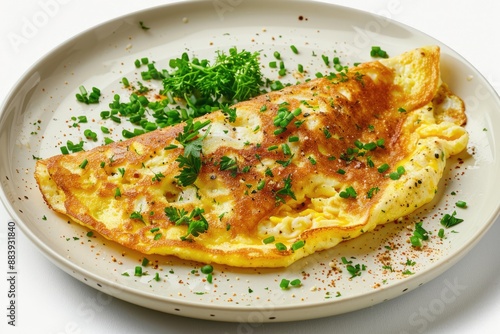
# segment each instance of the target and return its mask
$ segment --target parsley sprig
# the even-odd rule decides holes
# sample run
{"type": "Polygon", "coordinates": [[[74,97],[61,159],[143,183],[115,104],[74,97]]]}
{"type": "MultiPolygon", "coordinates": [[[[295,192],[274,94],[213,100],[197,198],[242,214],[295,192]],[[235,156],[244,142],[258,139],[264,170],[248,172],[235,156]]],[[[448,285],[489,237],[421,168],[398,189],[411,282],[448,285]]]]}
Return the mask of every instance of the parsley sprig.
{"type": "Polygon", "coordinates": [[[365,271],[366,269],[366,265],[364,264],[357,264],[353,265],[353,263],[351,260],[347,260],[347,258],[346,257],[342,257],[341,260],[344,265],[346,265],[346,269],[351,275],[350,279],[355,278],[353,277],[361,276],[362,271],[365,271]]]}
{"type": "Polygon", "coordinates": [[[200,208],[195,208],[190,214],[182,208],[180,209],[173,207],[166,207],[164,210],[168,218],[178,226],[181,225],[188,225],[187,233],[183,236],[181,236],[181,240],[186,241],[193,240],[188,236],[198,237],[201,233],[205,233],[208,229],[209,225],[205,217],[203,216],[204,210],[200,208]]]}
{"type": "Polygon", "coordinates": [[[291,175],[290,173],[283,181],[284,183],[283,188],[280,189],[275,192],[275,196],[276,204],[283,203],[285,203],[285,197],[289,195],[292,199],[296,200],[296,197],[294,193],[291,188],[292,186],[292,182],[291,175]]]}
{"type": "Polygon", "coordinates": [[[182,132],[177,135],[176,139],[184,148],[184,155],[179,155],[176,160],[179,164],[179,168],[181,168],[180,174],[175,176],[180,185],[184,186],[192,185],[196,180],[201,169],[202,164],[201,160],[202,146],[202,142],[208,133],[208,129],[204,136],[199,136],[199,131],[206,126],[210,124],[210,119],[203,122],[198,121],[194,122],[192,119],[188,119],[184,127],[182,132]]]}
{"type": "Polygon", "coordinates": [[[238,166],[236,158],[233,158],[226,156],[221,157],[221,158],[219,167],[221,171],[227,170],[231,171],[231,174],[233,177],[236,176],[237,170],[238,170],[238,166]]]}

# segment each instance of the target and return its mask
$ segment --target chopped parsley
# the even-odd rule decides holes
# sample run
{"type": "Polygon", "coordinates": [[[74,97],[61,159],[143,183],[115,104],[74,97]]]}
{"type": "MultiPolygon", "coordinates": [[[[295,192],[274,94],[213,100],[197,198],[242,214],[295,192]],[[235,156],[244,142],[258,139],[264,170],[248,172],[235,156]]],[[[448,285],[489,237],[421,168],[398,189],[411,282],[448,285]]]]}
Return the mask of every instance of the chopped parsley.
{"type": "Polygon", "coordinates": [[[221,111],[227,116],[230,123],[234,123],[235,122],[237,117],[236,108],[230,108],[226,105],[222,105],[221,107],[221,111]]]}
{"type": "Polygon", "coordinates": [[[238,167],[237,162],[235,158],[231,158],[227,156],[222,156],[219,165],[219,169],[222,171],[229,170],[227,171],[231,171],[231,174],[233,177],[236,176],[237,171],[238,167]]]}
{"type": "Polygon", "coordinates": [[[292,154],[288,160],[277,160],[276,163],[277,163],[283,166],[283,167],[287,167],[291,163],[294,156],[294,154],[292,154]]]}
{"type": "Polygon", "coordinates": [[[131,219],[139,220],[144,223],[145,222],[143,217],[141,213],[142,212],[137,211],[135,211],[131,213],[130,216],[131,219]]]}
{"type": "Polygon", "coordinates": [[[153,182],[158,182],[163,178],[165,177],[161,172],[159,173],[154,173],[154,177],[152,179],[153,182]]]}
{"type": "Polygon", "coordinates": [[[362,271],[365,271],[366,269],[366,265],[362,264],[357,264],[353,265],[353,262],[350,260],[348,260],[344,257],[342,257],[341,260],[344,265],[346,265],[346,269],[351,275],[351,279],[357,276],[361,276],[362,271]]]}

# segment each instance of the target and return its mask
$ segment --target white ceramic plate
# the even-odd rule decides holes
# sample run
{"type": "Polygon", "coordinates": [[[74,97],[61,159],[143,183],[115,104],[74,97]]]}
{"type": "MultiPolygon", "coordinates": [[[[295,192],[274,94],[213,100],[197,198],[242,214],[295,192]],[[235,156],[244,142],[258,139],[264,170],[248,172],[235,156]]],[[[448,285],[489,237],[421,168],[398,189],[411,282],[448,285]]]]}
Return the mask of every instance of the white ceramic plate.
{"type": "MultiPolygon", "coordinates": [[[[499,211],[496,187],[499,181],[499,152],[500,120],[499,99],[487,82],[470,64],[440,42],[415,30],[381,17],[350,9],[307,1],[206,1],[179,3],[136,13],[114,20],[78,35],[47,55],[25,73],[4,103],[0,120],[0,160],[1,199],[24,233],[58,266],[72,276],[105,293],[138,305],[183,316],[223,321],[256,322],[301,320],[333,315],[368,307],[416,288],[439,275],[459,260],[477,243],[493,222],[499,211]],[[144,269],[149,275],[135,278],[133,269],[140,265],[144,256],[96,236],[87,237],[87,230],[51,212],[44,203],[33,178],[35,158],[59,154],[61,144],[82,139],[84,128],[99,129],[102,124],[114,129],[114,139],[120,139],[120,127],[100,119],[99,113],[106,108],[115,93],[126,95],[120,82],[126,76],[131,82],[142,81],[134,63],[136,59],[146,57],[157,62],[157,68],[168,68],[168,60],[184,53],[213,60],[216,50],[226,51],[232,46],[261,53],[264,66],[273,59],[273,51],[280,51],[289,73],[282,82],[296,82],[291,73],[300,62],[310,74],[333,71],[323,64],[320,55],[339,56],[344,65],[370,60],[370,46],[381,45],[391,56],[429,43],[442,46],[442,77],[467,104],[469,121],[467,125],[471,138],[468,150],[450,162],[435,201],[400,222],[387,225],[333,249],[310,256],[285,269],[238,269],[215,265],[212,283],[208,283],[198,264],[169,257],[147,256],[150,262],[144,269]],[[418,220],[432,235],[424,251],[416,251],[406,242],[418,220]],[[75,96],[80,85],[100,87],[102,93],[101,104],[87,106],[77,102],[75,96]],[[445,240],[437,236],[442,215],[455,211],[464,222],[447,231],[445,240]],[[360,276],[351,278],[341,260],[342,256],[366,268],[360,276]],[[282,290],[279,285],[282,278],[301,280],[302,286],[282,290]],[[72,116],[88,115],[89,123],[74,129],[72,116]],[[467,209],[455,208],[456,200],[467,201],[467,209]],[[297,56],[289,49],[294,44],[300,52],[297,56]],[[141,30],[140,21],[151,29],[141,30]],[[160,282],[153,280],[157,272],[160,282]]],[[[278,74],[266,66],[266,76],[277,79],[278,74]]],[[[103,142],[101,134],[98,144],[85,141],[86,149],[103,142]]]]}

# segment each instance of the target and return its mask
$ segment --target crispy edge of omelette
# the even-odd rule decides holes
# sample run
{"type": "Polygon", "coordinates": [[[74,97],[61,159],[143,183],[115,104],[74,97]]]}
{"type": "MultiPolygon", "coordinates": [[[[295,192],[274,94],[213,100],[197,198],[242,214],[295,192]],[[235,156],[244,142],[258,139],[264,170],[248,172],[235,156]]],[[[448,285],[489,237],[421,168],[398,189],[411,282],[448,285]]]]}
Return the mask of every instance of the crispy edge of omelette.
{"type": "MultiPolygon", "coordinates": [[[[167,255],[175,255],[184,259],[208,263],[213,262],[242,267],[280,267],[287,266],[301,258],[320,250],[331,248],[344,240],[354,238],[373,229],[378,225],[395,220],[411,212],[432,200],[449,156],[458,153],[467,146],[467,135],[462,126],[465,122],[465,109],[462,101],[450,91],[445,84],[441,83],[439,67],[439,49],[435,47],[417,49],[380,62],[395,71],[395,82],[407,89],[400,93],[401,101],[408,100],[407,96],[411,96],[410,103],[417,109],[428,110],[432,105],[433,111],[429,122],[437,122],[426,129],[410,128],[416,121],[410,117],[406,123],[411,130],[419,148],[413,155],[401,162],[407,171],[422,171],[430,161],[434,164],[433,168],[434,172],[426,175],[405,173],[398,182],[392,182],[390,188],[370,210],[362,223],[346,227],[328,226],[305,231],[300,238],[306,241],[304,247],[294,251],[277,252],[269,247],[250,247],[243,249],[232,249],[228,250],[212,249],[208,250],[202,247],[190,247],[189,252],[179,252],[180,246],[174,244],[168,252],[163,249],[158,250],[147,245],[127,245],[119,240],[113,240],[144,253],[151,253],[167,255]],[[414,80],[423,80],[430,83],[419,88],[404,86],[404,80],[415,75],[420,76],[414,80]],[[419,187],[417,193],[414,185],[422,176],[429,180],[424,187],[419,187]],[[412,206],[401,211],[411,200],[408,196],[418,197],[418,201],[413,201],[412,206]],[[452,123],[457,126],[445,127],[444,123],[448,124],[452,123]],[[401,193],[405,196],[393,196],[401,193]],[[436,154],[441,158],[436,160],[436,154]]],[[[39,160],[36,165],[35,176],[45,201],[53,210],[63,214],[67,214],[65,206],[66,196],[51,179],[45,160],[39,160]]],[[[113,239],[106,229],[91,226],[73,217],[72,219],[83,225],[96,230],[106,238],[113,239]]]]}

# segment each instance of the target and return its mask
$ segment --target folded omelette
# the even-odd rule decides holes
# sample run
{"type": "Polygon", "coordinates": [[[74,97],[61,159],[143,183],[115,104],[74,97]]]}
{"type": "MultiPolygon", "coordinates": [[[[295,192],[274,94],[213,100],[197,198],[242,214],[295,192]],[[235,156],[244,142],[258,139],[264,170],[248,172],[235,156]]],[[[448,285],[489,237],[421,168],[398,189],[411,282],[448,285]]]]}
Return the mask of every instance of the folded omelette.
{"type": "Polygon", "coordinates": [[[368,62],[351,68],[342,74],[326,76],[265,94],[231,107],[232,112],[217,111],[183,124],[160,129],[124,141],[112,143],[86,151],[36,161],[35,177],[44,198],[50,208],[126,247],[148,254],[173,255],[183,259],[242,267],[284,267],[312,253],[326,249],[370,231],[378,225],[397,220],[431,201],[435,195],[448,158],[464,150],[468,142],[464,104],[440,79],[440,50],[435,45],[412,50],[392,58],[368,62]]]}

